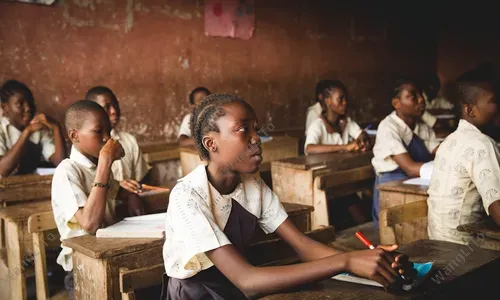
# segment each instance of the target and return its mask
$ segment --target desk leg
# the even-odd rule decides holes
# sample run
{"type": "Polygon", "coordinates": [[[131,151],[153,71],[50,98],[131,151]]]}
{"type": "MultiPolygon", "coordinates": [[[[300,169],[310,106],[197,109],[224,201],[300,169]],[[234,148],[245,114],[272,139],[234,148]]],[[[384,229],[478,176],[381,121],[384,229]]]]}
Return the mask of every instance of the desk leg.
{"type": "Polygon", "coordinates": [[[73,254],[73,265],[74,287],[74,294],[75,300],[92,300],[96,299],[103,300],[109,300],[113,299],[112,294],[112,284],[110,284],[110,278],[106,261],[89,257],[76,251],[73,254]]]}
{"type": "Polygon", "coordinates": [[[24,300],[27,298],[26,291],[25,270],[26,266],[23,265],[24,247],[22,225],[11,221],[5,221],[6,242],[8,265],[8,273],[10,285],[10,299],[15,300],[19,299],[24,300]]]}

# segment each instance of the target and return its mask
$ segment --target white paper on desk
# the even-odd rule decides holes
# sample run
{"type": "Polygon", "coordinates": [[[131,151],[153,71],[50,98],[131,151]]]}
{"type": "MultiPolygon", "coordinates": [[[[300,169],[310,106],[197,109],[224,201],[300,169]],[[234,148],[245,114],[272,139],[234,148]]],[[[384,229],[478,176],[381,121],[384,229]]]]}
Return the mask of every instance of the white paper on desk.
{"type": "Polygon", "coordinates": [[[377,130],[375,129],[370,129],[366,130],[366,133],[369,135],[375,136],[377,134],[377,130]]]}
{"type": "Polygon", "coordinates": [[[402,183],[406,184],[415,185],[420,185],[429,186],[430,184],[430,179],[426,179],[419,177],[415,178],[412,178],[407,180],[402,183]]]}
{"type": "Polygon", "coordinates": [[[261,141],[261,143],[265,143],[273,140],[273,137],[271,136],[259,136],[261,141]]]}
{"type": "Polygon", "coordinates": [[[164,221],[166,217],[166,213],[157,213],[155,214],[151,214],[139,216],[129,217],[124,218],[125,221],[164,221]]]}
{"type": "Polygon", "coordinates": [[[168,192],[167,190],[163,189],[159,189],[155,190],[150,190],[144,191],[140,193],[136,194],[140,197],[145,197],[160,194],[167,194],[168,192]]]}
{"type": "Polygon", "coordinates": [[[375,281],[359,277],[351,274],[345,273],[341,273],[331,278],[333,279],[343,281],[368,285],[379,287],[383,287],[384,286],[375,281]]]}
{"type": "Polygon", "coordinates": [[[164,220],[158,221],[159,220],[150,221],[130,221],[124,220],[112,225],[105,228],[98,229],[96,233],[96,238],[163,238],[165,234],[164,220]]]}
{"type": "Polygon", "coordinates": [[[42,175],[53,175],[55,171],[55,168],[38,168],[35,170],[35,174],[42,175]]]}
{"type": "Polygon", "coordinates": [[[452,114],[441,114],[440,115],[436,115],[434,116],[438,119],[454,119],[456,116],[452,114]]]}

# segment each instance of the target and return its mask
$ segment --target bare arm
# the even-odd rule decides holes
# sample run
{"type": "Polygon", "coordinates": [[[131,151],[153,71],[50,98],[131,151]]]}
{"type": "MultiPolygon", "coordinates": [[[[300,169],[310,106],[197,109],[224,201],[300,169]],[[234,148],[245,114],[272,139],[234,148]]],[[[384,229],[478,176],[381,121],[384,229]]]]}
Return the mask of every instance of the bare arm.
{"type": "Polygon", "coordinates": [[[45,126],[37,122],[37,124],[31,124],[24,129],[19,138],[12,148],[8,150],[6,154],[0,158],[0,176],[5,177],[12,173],[12,172],[16,167],[19,163],[25,146],[29,139],[32,134],[45,126]]]}
{"type": "Polygon", "coordinates": [[[195,145],[194,140],[194,139],[189,137],[185,135],[181,135],[179,138],[179,145],[184,147],[193,146],[195,145]]]}
{"type": "MultiPolygon", "coordinates": [[[[75,213],[75,217],[82,228],[87,232],[93,234],[100,228],[104,220],[105,214],[106,202],[108,189],[103,187],[93,187],[84,206],[75,213]]],[[[111,173],[111,166],[114,160],[122,158],[124,154],[124,151],[121,145],[116,141],[110,138],[103,147],[100,152],[96,173],[94,180],[94,182],[106,184],[109,182],[111,173]]]]}
{"type": "Polygon", "coordinates": [[[402,153],[404,154],[400,154],[391,156],[391,157],[398,165],[409,177],[419,177],[420,175],[420,169],[423,164],[419,162],[415,162],[408,153],[402,153]]]}
{"type": "Polygon", "coordinates": [[[488,209],[489,215],[490,215],[496,224],[500,226],[500,199],[495,201],[488,207],[488,209]]]}
{"type": "Polygon", "coordinates": [[[346,145],[333,145],[315,144],[311,144],[307,145],[306,151],[308,154],[329,153],[338,152],[351,151],[355,151],[359,150],[359,147],[356,140],[346,145]]]}
{"type": "Polygon", "coordinates": [[[51,163],[55,166],[57,166],[60,162],[66,158],[66,147],[64,141],[64,140],[60,126],[56,124],[53,124],[52,129],[51,127],[55,146],[55,150],[54,154],[51,155],[49,159],[51,163]]]}

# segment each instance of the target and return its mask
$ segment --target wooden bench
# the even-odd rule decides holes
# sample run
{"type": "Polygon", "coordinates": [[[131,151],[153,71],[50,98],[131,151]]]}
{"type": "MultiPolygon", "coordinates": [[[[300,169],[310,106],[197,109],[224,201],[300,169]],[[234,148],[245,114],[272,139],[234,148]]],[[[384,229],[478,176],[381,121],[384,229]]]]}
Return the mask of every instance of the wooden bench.
{"type": "Polygon", "coordinates": [[[139,143],[139,146],[147,163],[151,165],[152,169],[152,184],[157,185],[167,185],[176,180],[180,177],[180,156],[179,147],[177,142],[147,142],[139,143]]]}
{"type": "Polygon", "coordinates": [[[332,171],[322,175],[317,176],[314,180],[313,189],[313,197],[314,211],[312,221],[312,228],[316,229],[322,226],[326,226],[330,225],[328,211],[328,201],[334,201],[334,197],[340,197],[362,191],[372,189],[375,175],[371,165],[338,172],[332,171]]]}
{"type": "Polygon", "coordinates": [[[165,272],[164,264],[162,263],[147,267],[129,270],[128,268],[119,268],[119,275],[121,298],[123,300],[136,300],[136,295],[134,291],[162,284],[162,277],[165,272]]]}
{"type": "Polygon", "coordinates": [[[420,201],[391,207],[381,211],[379,215],[379,225],[380,243],[388,245],[397,244],[402,245],[411,243],[415,241],[428,239],[427,228],[427,214],[428,212],[427,201],[420,201]],[[417,227],[413,226],[410,223],[418,220],[421,226],[417,227]]]}

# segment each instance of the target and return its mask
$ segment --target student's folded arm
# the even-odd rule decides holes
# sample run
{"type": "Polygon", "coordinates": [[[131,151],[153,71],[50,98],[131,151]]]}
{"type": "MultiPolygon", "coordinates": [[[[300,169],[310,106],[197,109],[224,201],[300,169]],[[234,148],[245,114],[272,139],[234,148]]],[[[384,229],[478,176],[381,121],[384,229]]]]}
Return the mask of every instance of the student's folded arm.
{"type": "MultiPolygon", "coordinates": [[[[1,156],[0,161],[0,176],[5,177],[10,175],[18,165],[24,148],[32,133],[30,128],[26,128],[21,134],[19,138],[15,144],[1,156]]],[[[2,141],[4,145],[5,145],[5,141],[2,141]]]]}
{"type": "Polygon", "coordinates": [[[179,145],[184,147],[193,146],[195,145],[194,139],[182,134],[179,138],[179,145]]]}
{"type": "Polygon", "coordinates": [[[311,261],[342,253],[342,252],[334,249],[312,239],[307,236],[297,229],[297,227],[288,218],[277,228],[276,232],[284,241],[292,247],[299,257],[301,261],[311,261]]]}
{"type": "Polygon", "coordinates": [[[346,147],[345,145],[332,145],[312,144],[308,144],[306,148],[306,152],[309,154],[327,153],[334,152],[338,152],[345,151],[346,147]]]}
{"type": "MultiPolygon", "coordinates": [[[[84,206],[75,213],[75,217],[79,225],[87,232],[94,235],[101,226],[104,220],[105,214],[108,189],[104,187],[93,187],[84,206]]],[[[101,159],[98,164],[94,181],[95,182],[106,184],[110,181],[111,167],[112,161],[101,159]]]]}
{"type": "Polygon", "coordinates": [[[419,162],[415,162],[408,153],[401,153],[403,154],[393,155],[391,157],[406,174],[410,177],[419,177],[420,175],[420,169],[423,164],[419,162]]]}

